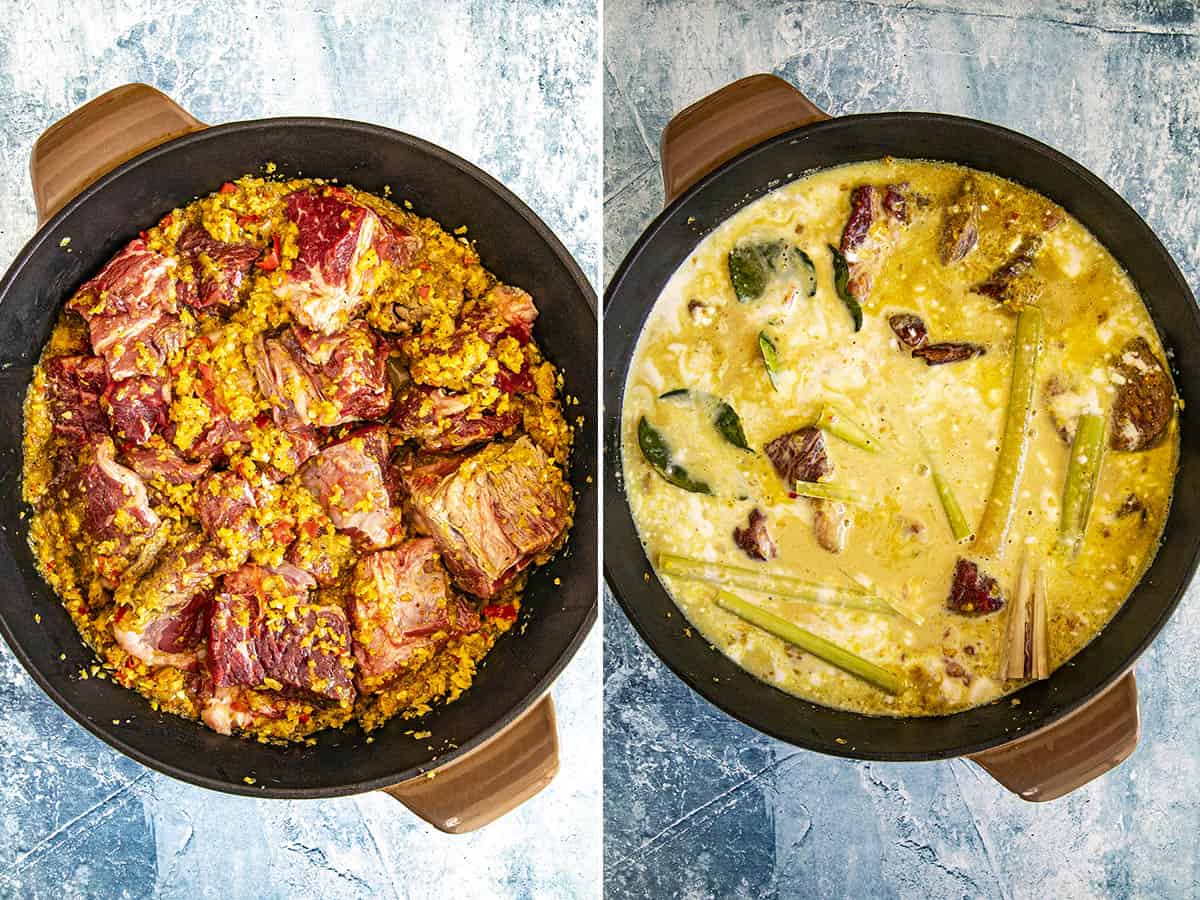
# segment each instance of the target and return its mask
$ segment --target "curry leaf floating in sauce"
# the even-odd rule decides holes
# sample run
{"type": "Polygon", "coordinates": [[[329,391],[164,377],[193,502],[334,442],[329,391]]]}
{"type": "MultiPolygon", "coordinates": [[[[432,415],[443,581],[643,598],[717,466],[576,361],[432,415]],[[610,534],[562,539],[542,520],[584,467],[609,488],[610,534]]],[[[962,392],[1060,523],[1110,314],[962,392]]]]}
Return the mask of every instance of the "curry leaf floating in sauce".
{"type": "Polygon", "coordinates": [[[850,272],[848,263],[845,257],[836,246],[828,245],[832,256],[834,275],[834,284],[837,295],[849,312],[853,323],[855,333],[861,330],[863,322],[863,312],[861,306],[849,289],[850,272]]]}
{"type": "Polygon", "coordinates": [[[777,376],[779,368],[779,360],[776,346],[766,332],[762,331],[758,336],[758,344],[765,371],[773,389],[778,392],[777,376]]]}
{"type": "Polygon", "coordinates": [[[751,450],[745,435],[740,417],[730,404],[709,394],[684,388],[678,388],[659,395],[662,400],[694,399],[706,409],[716,430],[728,443],[742,450],[751,450]]]}
{"type": "Polygon", "coordinates": [[[673,461],[671,449],[660,432],[643,416],[638,423],[638,436],[639,446],[648,463],[669,483],[684,490],[695,493],[712,494],[711,488],[706,482],[692,477],[686,469],[673,461]]]}
{"type": "Polygon", "coordinates": [[[809,297],[815,296],[817,285],[815,268],[811,260],[804,251],[781,240],[771,241],[748,241],[737,244],[728,254],[728,265],[731,282],[739,302],[745,303],[760,299],[774,277],[791,277],[800,281],[799,288],[809,297]]]}

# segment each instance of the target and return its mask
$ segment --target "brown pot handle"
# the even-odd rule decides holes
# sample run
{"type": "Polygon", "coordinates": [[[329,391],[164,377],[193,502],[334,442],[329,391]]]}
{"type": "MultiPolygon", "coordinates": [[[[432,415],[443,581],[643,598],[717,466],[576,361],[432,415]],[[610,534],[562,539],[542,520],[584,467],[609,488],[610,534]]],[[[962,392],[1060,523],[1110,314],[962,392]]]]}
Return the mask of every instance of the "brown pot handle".
{"type": "Polygon", "coordinates": [[[758,74],[733,82],[686,108],[671,119],[662,135],[660,156],[666,199],[668,203],[722,163],[746,149],[783,132],[830,118],[787,81],[771,74],[758,74]]]}
{"type": "Polygon", "coordinates": [[[30,171],[39,223],[45,221],[88,185],[118,165],[144,151],[181,135],[207,127],[161,92],[145,84],[127,84],[113,89],[92,100],[49,127],[36,141],[31,155],[30,171]]]}
{"type": "Polygon", "coordinates": [[[1054,800],[1067,794],[1114,768],[1131,755],[1138,742],[1140,730],[1137,689],[1134,675],[1131,671],[1100,696],[1066,718],[1023,738],[970,757],[1008,790],[1025,800],[1035,802],[1054,800]]]}
{"type": "Polygon", "coordinates": [[[442,832],[458,834],[474,831],[488,824],[534,796],[550,783],[559,768],[556,716],[552,698],[547,694],[521,716],[481,746],[426,775],[383,789],[390,795],[442,832]]]}

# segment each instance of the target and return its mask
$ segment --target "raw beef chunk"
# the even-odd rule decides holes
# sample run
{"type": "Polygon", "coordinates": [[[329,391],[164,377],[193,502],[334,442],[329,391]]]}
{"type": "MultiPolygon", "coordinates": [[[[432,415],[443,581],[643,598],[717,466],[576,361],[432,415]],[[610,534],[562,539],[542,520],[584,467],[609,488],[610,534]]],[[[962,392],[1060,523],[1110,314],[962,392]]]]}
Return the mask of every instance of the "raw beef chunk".
{"type": "Polygon", "coordinates": [[[496,442],[470,455],[416,460],[407,464],[402,476],[407,498],[407,508],[417,528],[436,540],[445,562],[460,587],[481,598],[491,598],[520,571],[555,545],[569,523],[571,506],[570,493],[561,471],[527,435],[512,442],[496,442]]]}

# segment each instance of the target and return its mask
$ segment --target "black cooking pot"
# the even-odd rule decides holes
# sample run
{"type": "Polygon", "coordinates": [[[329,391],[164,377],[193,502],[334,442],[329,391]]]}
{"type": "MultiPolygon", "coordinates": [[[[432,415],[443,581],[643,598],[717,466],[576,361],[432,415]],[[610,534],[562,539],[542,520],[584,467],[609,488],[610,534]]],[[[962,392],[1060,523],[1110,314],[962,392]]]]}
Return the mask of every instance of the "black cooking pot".
{"type": "Polygon", "coordinates": [[[552,777],[557,765],[557,740],[548,687],[580,645],[596,616],[597,529],[596,461],[596,295],[566,250],[534,213],[499,183],[469,163],[427,142],[381,127],[333,119],[287,118],[204,127],[167,98],[142,84],[107,93],[53,127],[38,141],[31,166],[41,218],[63,204],[23,249],[0,284],[0,443],[0,578],[3,582],[0,631],[39,685],[84,727],[120,751],[159,771],[207,788],[257,796],[292,798],[333,796],[384,788],[442,829],[460,831],[479,826],[532,795],[552,777]],[[503,637],[489,654],[470,691],[417,722],[394,719],[367,742],[358,726],[319,734],[314,746],[271,746],[216,734],[197,723],[155,712],[142,697],[107,680],[78,676],[94,660],[56,596],[38,575],[27,540],[26,509],[20,498],[22,406],[31,373],[64,301],[127,241],[167,212],[243,174],[258,172],[270,161],[284,174],[325,177],[412,202],[414,210],[453,228],[466,224],[483,263],[502,280],[529,290],[541,311],[534,334],[550,360],[560,367],[581,416],[570,475],[576,499],[576,519],[566,551],[531,577],[521,626],[503,637]],[[121,158],[183,132],[93,180],[121,158]],[[402,733],[415,728],[434,736],[420,741],[402,733]]]}
{"type": "Polygon", "coordinates": [[[1026,800],[1054,799],[1112,767],[1131,753],[1138,735],[1137,695],[1131,667],[1166,622],[1195,573],[1200,548],[1200,417],[1183,412],[1180,468],[1163,544],[1141,583],[1104,631],[1049,679],[1029,684],[1015,695],[1019,705],[1004,701],[939,718],[872,718],[803,701],[757,679],[713,649],[700,635],[686,636],[671,613],[676,607],[658,580],[643,577],[651,571],[628,507],[621,478],[621,411],[627,370],[646,317],[669,278],[707,233],[740,208],[775,187],[820,168],[890,156],[948,161],[1005,176],[1054,200],[1088,227],[1126,268],[1147,303],[1165,346],[1174,350],[1175,380],[1188,409],[1200,401],[1200,315],[1182,275],[1148,226],[1124,200],[1079,164],[1037,141],[998,126],[959,117],[919,113],[885,113],[829,119],[787,83],[772,76],[752,76],[723,89],[676,116],[663,134],[662,163],[669,204],[633,246],[611,281],[605,298],[605,575],[618,600],[642,637],[673,671],[709,701],[757,729],[801,747],[842,757],[903,761],[969,756],[1026,800]]]}

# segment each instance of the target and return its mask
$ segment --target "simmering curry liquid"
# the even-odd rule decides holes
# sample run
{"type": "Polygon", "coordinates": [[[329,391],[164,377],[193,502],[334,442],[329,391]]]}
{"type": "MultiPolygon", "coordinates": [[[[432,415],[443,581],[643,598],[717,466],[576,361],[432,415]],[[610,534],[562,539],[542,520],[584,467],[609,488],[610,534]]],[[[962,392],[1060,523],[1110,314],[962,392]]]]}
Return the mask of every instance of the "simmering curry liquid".
{"type": "Polygon", "coordinates": [[[1134,453],[1106,452],[1082,549],[1074,560],[1054,552],[1070,446],[1055,432],[1043,386],[1055,375],[1077,386],[1089,402],[1109,410],[1116,391],[1109,362],[1130,337],[1144,336],[1160,359],[1166,358],[1147,310],[1126,272],[1086,228],[1035,192],[986,173],[974,173],[982,195],[978,245],[963,261],[946,267],[937,256],[944,212],[968,170],[947,164],[889,159],[824,170],[797,180],[748,205],[709,234],[674,274],[648,318],[629,370],[623,410],[623,473],[628,502],[650,561],[668,553],[879,591],[923,621],[919,625],[905,619],[788,600],[732,588],[733,592],[904,677],[905,689],[894,697],[783,642],[714,605],[714,585],[658,574],[679,608],[708,641],[753,675],[792,694],[823,704],[871,714],[906,716],[944,714],[993,701],[1024,683],[999,677],[1008,610],[972,618],[946,608],[952,572],[959,556],[976,559],[1010,599],[1026,546],[1046,559],[1050,666],[1061,666],[1099,633],[1132,591],[1156,551],[1169,505],[1178,453],[1177,421],[1157,448],[1134,453]],[[1007,408],[1016,316],[996,302],[969,289],[989,276],[1034,224],[1061,217],[1036,258],[1034,273],[1046,282],[1038,303],[1045,317],[1032,438],[1006,543],[996,557],[985,558],[953,540],[917,436],[923,436],[973,528],[977,527],[991,486],[1007,408]],[[867,498],[867,503],[848,507],[850,523],[844,551],[833,555],[817,546],[809,503],[791,497],[761,448],[773,438],[811,423],[829,402],[843,409],[885,444],[876,454],[826,435],[833,481],[867,498]],[[855,185],[901,183],[923,198],[863,303],[864,325],[857,333],[835,290],[829,246],[840,240],[855,185]],[[733,245],[747,239],[787,239],[807,253],[816,267],[818,289],[812,298],[781,281],[754,302],[737,302],[726,261],[733,245]],[[888,324],[889,314],[911,312],[925,320],[932,341],[969,341],[987,346],[983,357],[932,367],[904,352],[888,324]],[[644,415],[665,436],[679,465],[711,484],[713,495],[688,493],[662,479],[640,453],[636,425],[644,415]],[[695,405],[659,397],[677,387],[706,392],[727,401],[739,413],[751,452],[727,443],[695,405]],[[764,512],[779,555],[768,562],[751,561],[731,538],[755,507],[764,512]],[[757,340],[766,330],[779,351],[777,390],[768,382],[757,340]],[[1131,493],[1140,499],[1145,514],[1118,515],[1131,493]]]}

